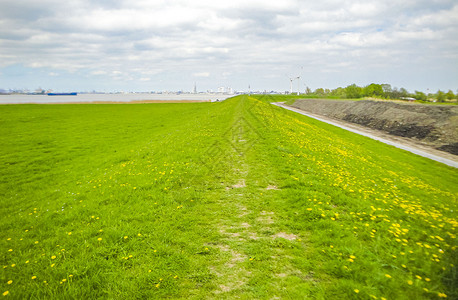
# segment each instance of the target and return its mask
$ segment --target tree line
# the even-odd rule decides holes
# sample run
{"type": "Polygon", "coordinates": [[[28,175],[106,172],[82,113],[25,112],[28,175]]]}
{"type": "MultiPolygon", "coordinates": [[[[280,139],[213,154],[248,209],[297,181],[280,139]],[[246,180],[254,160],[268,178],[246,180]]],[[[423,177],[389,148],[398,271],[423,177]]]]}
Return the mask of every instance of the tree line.
{"type": "Polygon", "coordinates": [[[412,100],[412,99],[424,101],[444,102],[447,100],[451,100],[456,99],[458,95],[458,90],[456,96],[451,89],[447,92],[439,90],[435,93],[431,93],[425,94],[424,92],[418,91],[411,93],[404,88],[394,88],[389,84],[377,84],[373,83],[363,87],[353,84],[346,87],[339,87],[332,90],[328,89],[318,88],[314,91],[307,87],[306,91],[306,95],[313,97],[345,98],[350,99],[356,99],[366,97],[370,97],[386,99],[401,99],[412,100]]]}

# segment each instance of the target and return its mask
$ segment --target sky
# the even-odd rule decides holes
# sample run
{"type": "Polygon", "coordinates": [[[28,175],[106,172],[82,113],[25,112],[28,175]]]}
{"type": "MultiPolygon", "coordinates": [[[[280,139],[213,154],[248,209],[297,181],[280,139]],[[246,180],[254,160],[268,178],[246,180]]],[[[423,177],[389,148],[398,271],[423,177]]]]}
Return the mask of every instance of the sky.
{"type": "Polygon", "coordinates": [[[362,86],[372,83],[387,83],[395,87],[423,91],[452,90],[456,93],[458,86],[458,0],[275,0],[134,0],[0,0],[0,89],[35,89],[39,87],[59,91],[192,91],[195,83],[198,91],[215,90],[223,86],[239,91],[256,90],[289,91],[291,77],[301,76],[301,80],[294,80],[294,90],[344,87],[353,83],[362,86]]]}

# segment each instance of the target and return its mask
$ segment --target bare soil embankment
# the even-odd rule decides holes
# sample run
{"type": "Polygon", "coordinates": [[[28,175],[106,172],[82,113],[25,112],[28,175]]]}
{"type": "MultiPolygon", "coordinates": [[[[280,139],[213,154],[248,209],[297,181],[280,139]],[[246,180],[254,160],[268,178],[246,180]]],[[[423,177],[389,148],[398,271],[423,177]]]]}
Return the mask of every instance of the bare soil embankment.
{"type": "Polygon", "coordinates": [[[458,155],[458,106],[434,105],[430,105],[411,103],[402,103],[386,101],[382,101],[364,100],[360,101],[338,100],[308,99],[297,100],[291,106],[311,113],[365,126],[373,129],[380,130],[391,135],[407,138],[412,141],[420,145],[430,147],[456,155],[458,155]]]}

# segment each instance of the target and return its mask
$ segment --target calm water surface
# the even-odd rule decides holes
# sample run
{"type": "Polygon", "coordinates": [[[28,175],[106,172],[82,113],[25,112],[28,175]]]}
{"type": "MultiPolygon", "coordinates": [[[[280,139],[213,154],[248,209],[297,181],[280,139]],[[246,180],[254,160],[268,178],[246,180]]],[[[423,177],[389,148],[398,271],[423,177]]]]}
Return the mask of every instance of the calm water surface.
{"type": "Polygon", "coordinates": [[[134,101],[157,100],[161,100],[165,101],[170,100],[209,100],[211,101],[224,100],[235,95],[217,94],[159,94],[137,93],[129,93],[127,94],[79,94],[75,96],[59,96],[37,95],[0,95],[0,104],[22,104],[31,103],[35,104],[46,103],[62,103],[85,102],[127,102],[134,101]]]}

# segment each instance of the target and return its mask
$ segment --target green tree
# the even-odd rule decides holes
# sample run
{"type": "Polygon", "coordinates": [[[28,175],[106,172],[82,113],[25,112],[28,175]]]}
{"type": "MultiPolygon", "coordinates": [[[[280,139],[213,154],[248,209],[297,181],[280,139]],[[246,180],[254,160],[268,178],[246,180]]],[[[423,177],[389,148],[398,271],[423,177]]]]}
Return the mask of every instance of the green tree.
{"type": "Polygon", "coordinates": [[[347,86],[345,89],[346,98],[352,99],[357,98],[361,98],[362,96],[362,88],[356,85],[357,84],[354,84],[347,86]]]}
{"type": "Polygon", "coordinates": [[[389,84],[381,84],[381,85],[383,92],[383,96],[387,98],[391,97],[392,89],[391,85],[389,84]]]}
{"type": "Polygon", "coordinates": [[[373,96],[378,97],[383,96],[384,92],[382,86],[383,85],[373,83],[363,88],[363,92],[362,92],[364,96],[368,96],[373,97],[373,96]]]}
{"type": "Polygon", "coordinates": [[[440,90],[439,89],[436,95],[437,102],[444,102],[445,100],[445,93],[440,90]]]}
{"type": "Polygon", "coordinates": [[[404,88],[401,87],[399,91],[400,93],[400,97],[407,97],[409,96],[409,92],[404,88]]]}
{"type": "Polygon", "coordinates": [[[345,89],[341,87],[339,87],[335,89],[330,92],[330,95],[333,96],[341,98],[344,98],[345,96],[345,89]]]}
{"type": "Polygon", "coordinates": [[[315,94],[319,96],[324,96],[325,94],[325,92],[323,88],[318,88],[314,91],[314,95],[315,94]]]}
{"type": "Polygon", "coordinates": [[[427,99],[427,98],[426,94],[420,91],[415,91],[415,93],[414,98],[418,100],[426,101],[427,99]]]}
{"type": "Polygon", "coordinates": [[[449,90],[445,95],[446,99],[451,100],[455,98],[455,96],[452,90],[449,90]]]}

